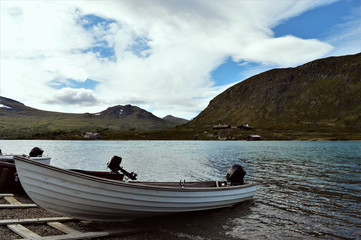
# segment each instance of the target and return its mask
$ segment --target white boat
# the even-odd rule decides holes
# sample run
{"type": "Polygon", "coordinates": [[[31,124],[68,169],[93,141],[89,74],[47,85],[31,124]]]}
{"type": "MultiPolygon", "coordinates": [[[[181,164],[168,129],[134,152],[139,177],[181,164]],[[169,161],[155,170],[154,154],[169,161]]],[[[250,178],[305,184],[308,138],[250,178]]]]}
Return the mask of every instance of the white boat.
{"type": "MultiPolygon", "coordinates": [[[[13,157],[16,155],[12,154],[2,154],[2,153],[0,148],[0,193],[5,192],[23,192],[23,190],[19,181],[17,181],[15,165],[13,157]]],[[[31,150],[31,151],[28,156],[31,160],[40,162],[46,164],[50,164],[51,158],[47,156],[42,156],[43,150],[37,147],[36,147],[31,150]]],[[[21,156],[26,156],[25,154],[21,156]]]]}
{"type": "MultiPolygon", "coordinates": [[[[41,148],[35,147],[30,151],[30,152],[28,156],[29,158],[35,161],[41,162],[45,164],[50,164],[51,158],[52,157],[44,156],[43,157],[43,152],[44,152],[41,148]]],[[[27,155],[23,154],[3,154],[0,148],[0,162],[5,162],[8,164],[13,164],[14,166],[14,161],[13,157],[16,155],[20,155],[25,156],[27,155]]]]}
{"type": "MultiPolygon", "coordinates": [[[[29,159],[46,164],[50,164],[51,158],[52,157],[44,156],[40,156],[36,157],[29,157],[29,159]]],[[[14,163],[14,159],[12,158],[16,155],[14,154],[6,154],[4,155],[0,155],[0,162],[6,162],[12,164],[14,163]]],[[[26,157],[28,156],[23,155],[26,157]]]]}
{"type": "Polygon", "coordinates": [[[245,183],[241,185],[231,186],[226,181],[220,182],[215,181],[203,182],[145,182],[133,181],[127,182],[101,178],[32,161],[25,157],[15,156],[15,161],[17,172],[24,190],[33,201],[41,207],[52,212],[77,219],[99,221],[123,221],[161,215],[206,210],[228,207],[246,200],[252,199],[256,191],[256,185],[251,183],[245,183]]]}

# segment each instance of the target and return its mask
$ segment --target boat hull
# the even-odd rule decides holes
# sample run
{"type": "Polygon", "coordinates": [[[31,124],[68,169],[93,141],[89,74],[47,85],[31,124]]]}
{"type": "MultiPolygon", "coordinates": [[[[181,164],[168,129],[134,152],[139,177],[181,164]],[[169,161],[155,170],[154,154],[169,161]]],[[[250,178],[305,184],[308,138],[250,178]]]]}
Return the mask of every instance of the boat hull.
{"type": "MultiPolygon", "coordinates": [[[[15,175],[16,171],[15,164],[13,159],[14,155],[0,155],[0,193],[9,192],[24,192],[24,191],[19,181],[16,181],[16,177],[15,175]]],[[[30,159],[34,161],[38,161],[43,163],[46,164],[50,164],[51,157],[31,157],[30,159]]]]}
{"type": "Polygon", "coordinates": [[[15,181],[15,177],[16,169],[14,164],[9,163],[0,161],[0,193],[9,192],[23,192],[23,190],[19,181],[15,181]]]}
{"type": "Polygon", "coordinates": [[[22,185],[29,197],[38,205],[52,212],[78,219],[100,221],[123,221],[154,216],[160,215],[213,209],[227,207],[252,198],[256,191],[256,185],[249,183],[240,186],[210,187],[201,187],[194,184],[187,186],[187,182],[182,186],[175,184],[168,184],[161,185],[158,183],[124,182],[100,178],[62,169],[52,166],[34,162],[22,157],[15,157],[16,168],[22,185]]]}
{"type": "MultiPolygon", "coordinates": [[[[14,160],[14,156],[16,155],[0,155],[0,162],[5,162],[12,163],[15,168],[14,160]]],[[[51,158],[49,157],[42,156],[40,157],[30,157],[29,159],[46,164],[50,164],[51,158]]]]}

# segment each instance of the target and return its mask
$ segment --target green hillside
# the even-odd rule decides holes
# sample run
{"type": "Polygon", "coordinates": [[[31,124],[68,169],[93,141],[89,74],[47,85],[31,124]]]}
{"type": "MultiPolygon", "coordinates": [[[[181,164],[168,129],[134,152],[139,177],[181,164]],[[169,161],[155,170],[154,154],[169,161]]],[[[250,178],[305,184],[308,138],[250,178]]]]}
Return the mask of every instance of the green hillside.
{"type": "Polygon", "coordinates": [[[197,127],[211,126],[217,124],[226,124],[235,125],[248,124],[256,129],[260,129],[278,132],[286,131],[301,132],[319,131],[330,132],[361,132],[361,53],[355,55],[327,58],[314,61],[295,68],[275,69],[254,76],[231,87],[213,99],[205,110],[200,113],[188,126],[197,127]]]}
{"type": "Polygon", "coordinates": [[[147,130],[158,130],[170,128],[180,124],[179,119],[175,118],[172,120],[159,118],[139,107],[128,105],[122,106],[120,105],[109,108],[99,113],[92,114],[88,113],[80,114],[75,114],[54,112],[44,111],[28,107],[21,103],[11,99],[0,97],[0,139],[9,138],[32,138],[37,136],[52,135],[65,135],[66,138],[68,133],[72,133],[72,137],[77,131],[80,137],[85,132],[114,131],[126,131],[147,130]]]}

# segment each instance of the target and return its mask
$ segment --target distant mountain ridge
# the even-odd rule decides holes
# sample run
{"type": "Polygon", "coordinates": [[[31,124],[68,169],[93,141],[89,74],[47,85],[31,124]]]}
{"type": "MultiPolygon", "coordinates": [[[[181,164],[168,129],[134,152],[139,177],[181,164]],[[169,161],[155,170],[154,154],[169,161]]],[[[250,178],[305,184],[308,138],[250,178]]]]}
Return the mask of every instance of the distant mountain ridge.
{"type": "Polygon", "coordinates": [[[171,128],[182,123],[177,118],[171,118],[162,119],[143,109],[136,106],[128,105],[123,106],[121,105],[114,106],[98,113],[90,113],[78,114],[44,111],[29,107],[15,100],[0,96],[0,138],[11,137],[12,135],[21,136],[29,134],[59,131],[100,131],[105,129],[122,131],[135,130],[159,130],[171,128]]]}
{"type": "Polygon", "coordinates": [[[171,115],[168,115],[164,117],[161,119],[168,121],[174,122],[180,124],[178,125],[184,124],[188,122],[189,122],[189,120],[182,118],[175,117],[171,115]]]}
{"type": "Polygon", "coordinates": [[[98,115],[111,117],[119,119],[128,117],[132,115],[136,115],[139,118],[146,118],[159,120],[159,118],[147,111],[136,106],[129,105],[121,106],[123,105],[118,105],[116,106],[110,107],[103,111],[99,113],[100,114],[98,115]]]}
{"type": "Polygon", "coordinates": [[[2,107],[1,105],[2,105],[6,107],[12,109],[10,108],[19,109],[24,109],[29,108],[22,103],[8,98],[2,97],[0,96],[0,107],[2,107]]]}
{"type": "Polygon", "coordinates": [[[275,69],[262,73],[247,79],[231,87],[211,100],[209,104],[195,119],[188,123],[188,126],[200,126],[218,124],[227,124],[238,125],[247,123],[254,127],[263,128],[291,128],[300,131],[306,131],[310,128],[321,128],[338,129],[361,130],[361,53],[353,55],[327,58],[316,60],[295,68],[275,69]]]}
{"type": "MultiPolygon", "coordinates": [[[[43,111],[29,107],[17,101],[8,98],[0,97],[0,138],[37,138],[36,133],[42,133],[39,138],[48,139],[48,133],[61,135],[65,131],[81,132],[88,131],[102,131],[108,135],[106,139],[237,139],[244,139],[249,134],[261,134],[264,139],[361,139],[361,53],[338,57],[332,57],[316,60],[294,68],[273,69],[249,78],[229,88],[214,98],[204,110],[195,118],[191,121],[168,116],[161,119],[139,107],[128,105],[117,105],[97,113],[74,114],[43,111]],[[236,126],[249,124],[252,129],[248,133],[232,128],[225,130],[213,130],[211,126],[220,124],[236,126]],[[146,132],[141,130],[160,130],[146,132]]],[[[74,136],[73,132],[71,135],[64,134],[63,139],[74,136]]]]}

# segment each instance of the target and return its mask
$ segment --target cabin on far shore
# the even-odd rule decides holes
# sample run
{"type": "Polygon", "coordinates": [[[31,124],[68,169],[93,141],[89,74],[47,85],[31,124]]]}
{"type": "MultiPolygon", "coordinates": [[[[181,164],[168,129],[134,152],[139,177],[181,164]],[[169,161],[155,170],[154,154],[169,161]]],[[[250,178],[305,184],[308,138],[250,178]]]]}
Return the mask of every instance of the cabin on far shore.
{"type": "Polygon", "coordinates": [[[212,128],[216,130],[225,129],[231,128],[231,126],[230,125],[222,124],[223,125],[219,124],[218,125],[214,125],[212,128]]]}
{"type": "Polygon", "coordinates": [[[243,130],[250,130],[253,128],[251,127],[247,124],[243,125],[237,126],[238,129],[243,130]]]}
{"type": "Polygon", "coordinates": [[[83,136],[85,139],[101,139],[102,137],[103,136],[99,133],[87,132],[85,132],[83,136]]]}
{"type": "Polygon", "coordinates": [[[248,135],[246,139],[248,140],[246,141],[257,141],[261,140],[261,137],[258,135],[248,135]]]}
{"type": "Polygon", "coordinates": [[[232,129],[249,130],[253,129],[248,124],[236,126],[232,126],[228,124],[219,124],[217,125],[213,125],[212,128],[216,130],[227,129],[231,128],[232,129]]]}

